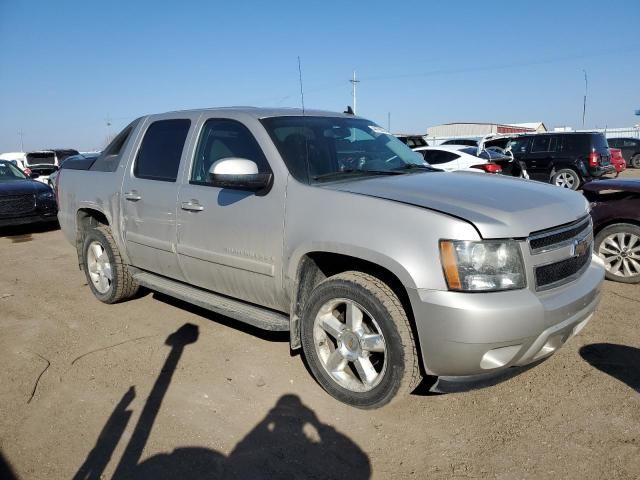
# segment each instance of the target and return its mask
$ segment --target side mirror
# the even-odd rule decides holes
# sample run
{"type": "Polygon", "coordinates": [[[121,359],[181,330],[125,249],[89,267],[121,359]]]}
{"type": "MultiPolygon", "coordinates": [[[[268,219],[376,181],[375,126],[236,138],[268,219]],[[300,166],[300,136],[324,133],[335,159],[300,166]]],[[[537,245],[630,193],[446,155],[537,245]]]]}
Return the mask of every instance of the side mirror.
{"type": "Polygon", "coordinates": [[[209,176],[212,185],[217,187],[258,191],[266,189],[272,184],[272,173],[259,173],[256,163],[251,160],[231,157],[218,160],[209,168],[209,176]]]}

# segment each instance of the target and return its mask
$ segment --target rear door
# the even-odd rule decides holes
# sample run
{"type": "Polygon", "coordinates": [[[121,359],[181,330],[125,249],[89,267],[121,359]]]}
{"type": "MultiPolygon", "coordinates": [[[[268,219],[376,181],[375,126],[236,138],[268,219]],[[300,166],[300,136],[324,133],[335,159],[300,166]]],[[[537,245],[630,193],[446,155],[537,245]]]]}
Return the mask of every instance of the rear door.
{"type": "Polygon", "coordinates": [[[254,120],[247,123],[230,118],[210,118],[202,117],[199,136],[189,163],[185,165],[178,197],[178,257],[188,282],[206,289],[258,304],[281,310],[288,309],[288,303],[282,301],[282,261],[286,184],[286,177],[275,173],[272,187],[266,193],[212,186],[207,172],[213,163],[224,158],[243,158],[255,162],[260,173],[274,172],[256,138],[262,135],[262,142],[271,142],[263,128],[254,120]]]}
{"type": "Polygon", "coordinates": [[[139,268],[180,280],[185,280],[179,265],[176,250],[176,204],[179,187],[177,179],[186,143],[199,115],[187,113],[178,117],[154,117],[146,122],[145,131],[134,158],[130,164],[123,180],[121,201],[125,243],[132,264],[139,268]]]}
{"type": "Polygon", "coordinates": [[[536,135],[532,139],[530,152],[528,156],[527,168],[530,178],[543,181],[549,181],[558,153],[558,137],[554,135],[536,135]]]}

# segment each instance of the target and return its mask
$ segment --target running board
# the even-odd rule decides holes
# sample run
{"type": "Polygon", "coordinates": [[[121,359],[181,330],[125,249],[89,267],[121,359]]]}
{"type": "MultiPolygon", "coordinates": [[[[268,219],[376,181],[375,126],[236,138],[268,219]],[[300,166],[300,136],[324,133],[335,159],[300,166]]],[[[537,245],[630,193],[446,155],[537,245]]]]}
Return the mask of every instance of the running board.
{"type": "Polygon", "coordinates": [[[132,276],[139,285],[198,306],[214,312],[254,326],[263,330],[278,331],[290,331],[290,317],[282,313],[250,304],[211,292],[147,272],[139,271],[132,276]]]}

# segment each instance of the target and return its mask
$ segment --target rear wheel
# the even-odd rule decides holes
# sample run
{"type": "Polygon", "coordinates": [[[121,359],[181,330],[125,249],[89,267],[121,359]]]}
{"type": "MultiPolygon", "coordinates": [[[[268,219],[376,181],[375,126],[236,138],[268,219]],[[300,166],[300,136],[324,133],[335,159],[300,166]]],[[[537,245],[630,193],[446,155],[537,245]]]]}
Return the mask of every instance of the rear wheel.
{"type": "Polygon", "coordinates": [[[115,303],[131,297],[136,294],[139,288],[129,271],[127,266],[122,260],[117,246],[109,227],[103,225],[87,231],[83,248],[84,269],[88,284],[96,298],[105,303],[115,303]]]}
{"type": "Polygon", "coordinates": [[[343,402],[359,408],[377,408],[409,394],[421,380],[415,343],[407,316],[396,294],[381,280],[365,273],[352,271],[339,274],[329,278],[318,285],[311,294],[303,313],[301,336],[304,354],[311,370],[318,382],[330,395],[343,402]]]}
{"type": "Polygon", "coordinates": [[[635,168],[640,169],[640,154],[637,154],[633,156],[630,163],[635,168]]]}
{"type": "Polygon", "coordinates": [[[551,180],[551,183],[559,187],[568,188],[572,190],[577,190],[580,185],[580,178],[577,172],[571,169],[567,168],[556,171],[551,180]]]}

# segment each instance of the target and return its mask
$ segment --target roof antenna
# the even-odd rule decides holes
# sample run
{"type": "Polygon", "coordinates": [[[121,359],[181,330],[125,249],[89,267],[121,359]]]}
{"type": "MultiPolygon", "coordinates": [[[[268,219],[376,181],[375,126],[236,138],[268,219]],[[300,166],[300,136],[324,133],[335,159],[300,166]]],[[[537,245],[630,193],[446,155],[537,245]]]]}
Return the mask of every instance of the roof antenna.
{"type": "Polygon", "coordinates": [[[301,98],[302,112],[303,117],[305,114],[304,96],[303,87],[302,74],[301,65],[301,61],[300,56],[297,57],[298,61],[299,78],[300,90],[301,98]]]}
{"type": "Polygon", "coordinates": [[[343,113],[346,114],[351,115],[355,115],[355,114],[351,106],[349,104],[346,109],[343,113]]]}

